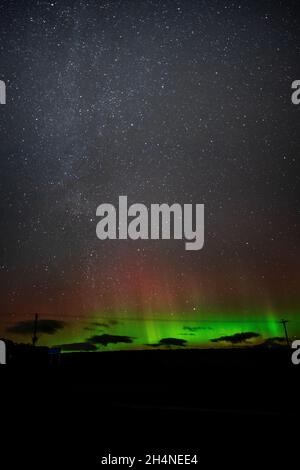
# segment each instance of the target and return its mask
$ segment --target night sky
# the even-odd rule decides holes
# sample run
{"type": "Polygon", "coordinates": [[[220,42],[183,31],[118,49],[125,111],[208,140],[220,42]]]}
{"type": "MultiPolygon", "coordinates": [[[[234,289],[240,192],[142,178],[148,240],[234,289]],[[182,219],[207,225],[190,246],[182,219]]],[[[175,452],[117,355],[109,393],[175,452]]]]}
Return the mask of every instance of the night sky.
{"type": "Polygon", "coordinates": [[[0,336],[20,341],[31,341],[31,320],[37,312],[41,320],[39,344],[64,344],[66,349],[99,349],[148,347],[168,338],[181,339],[188,346],[223,346],[224,342],[210,340],[246,332],[240,343],[250,343],[282,336],[281,317],[288,318],[291,338],[300,334],[299,310],[300,253],[299,108],[291,103],[291,83],[300,78],[300,29],[296,11],[297,1],[103,1],[0,1],[0,79],[7,83],[7,105],[0,105],[1,177],[0,336]],[[96,236],[96,207],[102,203],[117,204],[119,195],[127,195],[129,203],[205,204],[205,245],[201,251],[185,251],[183,241],[99,240],[96,236]]]}

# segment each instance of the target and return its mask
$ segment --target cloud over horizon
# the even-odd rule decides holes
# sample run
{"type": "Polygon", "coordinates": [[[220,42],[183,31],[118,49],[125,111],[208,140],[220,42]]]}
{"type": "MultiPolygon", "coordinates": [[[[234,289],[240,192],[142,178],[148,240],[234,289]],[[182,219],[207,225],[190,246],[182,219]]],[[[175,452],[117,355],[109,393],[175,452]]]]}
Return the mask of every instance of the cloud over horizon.
{"type": "Polygon", "coordinates": [[[127,336],[103,334],[101,335],[95,335],[89,338],[88,339],[87,341],[93,344],[100,344],[106,346],[109,344],[126,343],[132,343],[134,338],[127,336]]]}
{"type": "Polygon", "coordinates": [[[232,335],[218,337],[218,338],[211,339],[210,341],[215,343],[220,342],[228,342],[232,344],[236,344],[243,343],[247,342],[250,339],[257,338],[261,336],[259,333],[253,332],[242,332],[240,333],[236,333],[232,335]]]}
{"type": "MultiPolygon", "coordinates": [[[[37,325],[37,333],[43,333],[51,335],[64,328],[66,323],[64,321],[49,319],[41,319],[43,320],[38,320],[37,325]]],[[[16,334],[21,334],[25,335],[29,334],[33,334],[34,328],[34,320],[30,320],[28,321],[24,321],[18,322],[13,325],[8,327],[5,331],[16,334]]]]}
{"type": "Polygon", "coordinates": [[[147,344],[147,346],[152,347],[156,347],[165,346],[169,347],[172,346],[176,346],[185,347],[187,342],[187,340],[176,338],[163,338],[158,342],[160,343],[147,344]]]}

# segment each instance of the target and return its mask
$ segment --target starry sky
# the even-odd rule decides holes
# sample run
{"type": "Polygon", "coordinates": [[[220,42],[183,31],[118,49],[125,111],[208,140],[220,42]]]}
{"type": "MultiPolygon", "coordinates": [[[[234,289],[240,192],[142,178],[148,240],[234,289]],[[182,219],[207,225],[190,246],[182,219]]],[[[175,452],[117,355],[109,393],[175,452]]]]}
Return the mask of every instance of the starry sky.
{"type": "Polygon", "coordinates": [[[38,344],[74,344],[74,350],[82,347],[129,348],[157,346],[163,338],[179,338],[194,346],[206,346],[212,339],[250,331],[264,339],[283,336],[279,318],[287,317],[291,336],[300,336],[299,307],[300,255],[299,108],[291,103],[291,83],[300,77],[300,34],[295,1],[234,1],[209,0],[29,1],[0,1],[0,79],[6,82],[8,104],[0,106],[1,157],[0,162],[1,253],[0,258],[0,336],[29,342],[31,322],[36,312],[42,321],[38,344]],[[199,251],[185,251],[183,241],[162,240],[99,240],[96,236],[96,207],[103,202],[117,204],[119,195],[128,195],[128,203],[196,203],[205,205],[205,247],[199,251]]]}

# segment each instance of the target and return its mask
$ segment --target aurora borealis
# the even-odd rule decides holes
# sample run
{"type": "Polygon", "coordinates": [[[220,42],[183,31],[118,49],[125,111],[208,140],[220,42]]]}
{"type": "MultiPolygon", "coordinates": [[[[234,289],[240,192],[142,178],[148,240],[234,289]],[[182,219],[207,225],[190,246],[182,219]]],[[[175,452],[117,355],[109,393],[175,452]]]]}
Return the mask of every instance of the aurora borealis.
{"type": "Polygon", "coordinates": [[[21,322],[31,322],[37,312],[40,319],[60,322],[61,328],[39,332],[39,345],[85,344],[98,335],[127,336],[131,342],[96,345],[98,350],[151,348],[165,338],[186,340],[186,347],[225,347],[227,342],[211,342],[216,338],[250,332],[260,335],[234,346],[249,345],[284,336],[280,318],[287,318],[290,338],[299,337],[300,280],[299,209],[299,109],[291,103],[291,83],[299,77],[299,29],[294,13],[297,3],[293,1],[275,6],[269,2],[246,2],[168,0],[164,1],[22,1],[16,2],[1,1],[0,35],[1,43],[0,79],[6,82],[7,100],[0,108],[1,159],[1,197],[0,336],[30,343],[31,335],[15,327],[21,322]],[[202,250],[186,253],[180,240],[99,240],[96,236],[96,208],[103,203],[117,204],[120,195],[127,195],[129,203],[205,204],[205,243],[202,250]]]}

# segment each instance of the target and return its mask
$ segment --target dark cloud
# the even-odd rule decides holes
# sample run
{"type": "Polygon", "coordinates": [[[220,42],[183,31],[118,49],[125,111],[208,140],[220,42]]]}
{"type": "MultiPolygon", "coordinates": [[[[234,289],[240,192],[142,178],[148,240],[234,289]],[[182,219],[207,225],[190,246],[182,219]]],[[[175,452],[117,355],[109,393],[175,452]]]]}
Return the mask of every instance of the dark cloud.
{"type": "Polygon", "coordinates": [[[185,346],[187,341],[183,339],[173,338],[162,338],[159,343],[160,345],[173,346],[185,346]]]}
{"type": "Polygon", "coordinates": [[[164,338],[160,340],[159,343],[149,344],[146,345],[152,347],[169,346],[179,346],[183,347],[185,346],[187,341],[183,339],[173,338],[164,338]]]}
{"type": "Polygon", "coordinates": [[[197,326],[193,327],[189,326],[183,326],[183,329],[187,331],[193,332],[201,330],[211,330],[214,328],[207,326],[197,326]]]}
{"type": "Polygon", "coordinates": [[[103,322],[93,322],[89,325],[91,325],[95,327],[110,328],[110,327],[118,324],[119,322],[116,320],[114,319],[103,322]]]}
{"type": "Polygon", "coordinates": [[[211,339],[210,341],[215,343],[220,342],[228,342],[232,344],[237,344],[245,342],[250,339],[257,338],[261,335],[260,334],[253,332],[245,332],[243,333],[236,333],[232,335],[224,336],[222,336],[218,338],[211,339]]]}
{"type": "Polygon", "coordinates": [[[259,344],[258,347],[285,347],[286,345],[286,339],[283,337],[270,337],[272,338],[267,338],[264,342],[259,344]]]}
{"type": "Polygon", "coordinates": [[[128,336],[115,335],[104,334],[100,335],[97,335],[93,336],[87,340],[89,342],[95,344],[101,344],[105,346],[111,343],[111,344],[124,343],[132,343],[134,339],[128,336]]]}
{"type": "MultiPolygon", "coordinates": [[[[53,334],[65,327],[65,322],[61,321],[48,319],[39,320],[37,324],[37,333],[53,334]]],[[[34,321],[30,320],[31,321],[22,321],[15,324],[7,328],[7,332],[18,334],[32,334],[34,329],[34,321]]]]}
{"type": "Polygon", "coordinates": [[[87,342],[83,342],[81,343],[74,343],[58,345],[57,347],[59,348],[63,351],[95,351],[98,349],[97,348],[94,344],[87,342]]]}

